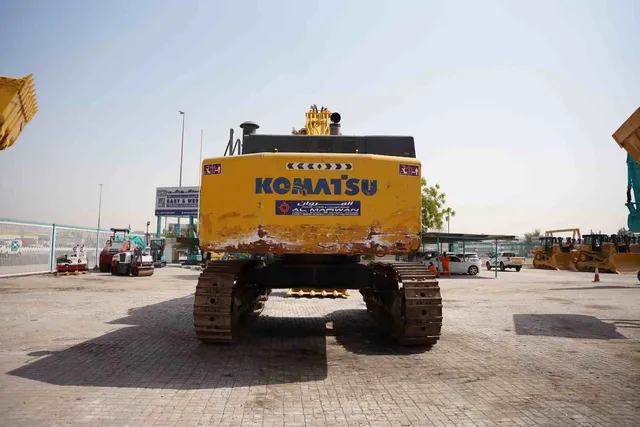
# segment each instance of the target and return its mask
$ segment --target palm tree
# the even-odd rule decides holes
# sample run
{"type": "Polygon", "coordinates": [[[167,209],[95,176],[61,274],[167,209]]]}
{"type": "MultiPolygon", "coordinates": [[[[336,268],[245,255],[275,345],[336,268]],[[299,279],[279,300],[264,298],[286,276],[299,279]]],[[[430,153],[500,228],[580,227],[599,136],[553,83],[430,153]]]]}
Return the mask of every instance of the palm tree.
{"type": "Polygon", "coordinates": [[[447,222],[447,233],[451,232],[450,231],[450,218],[455,216],[457,214],[456,213],[452,208],[448,207],[442,211],[442,213],[444,216],[447,222]]]}

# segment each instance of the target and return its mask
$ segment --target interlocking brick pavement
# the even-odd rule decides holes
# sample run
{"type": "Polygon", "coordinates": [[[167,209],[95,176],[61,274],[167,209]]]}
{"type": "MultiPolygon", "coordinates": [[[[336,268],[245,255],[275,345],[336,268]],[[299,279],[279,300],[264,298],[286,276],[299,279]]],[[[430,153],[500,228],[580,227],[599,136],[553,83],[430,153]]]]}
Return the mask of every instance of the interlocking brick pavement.
{"type": "Polygon", "coordinates": [[[431,351],[395,347],[367,313],[357,291],[349,299],[287,299],[282,291],[273,291],[263,313],[239,345],[201,346],[192,334],[191,307],[197,272],[165,267],[149,278],[118,278],[94,273],[83,277],[26,277],[0,280],[0,373],[0,425],[15,426],[95,425],[190,426],[519,426],[523,425],[640,426],[640,286],[634,276],[601,275],[603,282],[595,285],[590,274],[528,270],[500,273],[496,281],[485,271],[480,277],[441,279],[441,286],[445,304],[443,337],[431,351]]]}

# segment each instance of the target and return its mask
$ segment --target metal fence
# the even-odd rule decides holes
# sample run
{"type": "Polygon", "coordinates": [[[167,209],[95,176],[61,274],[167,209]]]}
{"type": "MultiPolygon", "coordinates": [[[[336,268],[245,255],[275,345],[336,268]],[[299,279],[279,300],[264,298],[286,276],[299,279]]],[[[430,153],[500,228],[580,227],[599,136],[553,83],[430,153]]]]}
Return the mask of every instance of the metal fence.
{"type": "MultiPolygon", "coordinates": [[[[90,270],[97,264],[97,257],[112,233],[108,230],[102,230],[53,224],[25,222],[17,220],[10,220],[0,219],[0,277],[26,274],[54,272],[56,267],[56,258],[67,254],[72,255],[75,245],[84,246],[84,251],[87,258],[87,266],[90,270]]],[[[136,234],[130,234],[133,238],[136,234]]]]}
{"type": "MultiPolygon", "coordinates": [[[[528,258],[532,258],[533,257],[532,253],[535,247],[541,245],[541,243],[537,241],[531,242],[498,242],[498,251],[510,251],[515,252],[516,256],[528,258]]],[[[469,242],[465,244],[464,248],[466,252],[474,252],[482,255],[495,253],[496,251],[495,243],[491,242],[469,242]]],[[[463,250],[463,244],[453,244],[452,250],[458,252],[463,250]]]]}

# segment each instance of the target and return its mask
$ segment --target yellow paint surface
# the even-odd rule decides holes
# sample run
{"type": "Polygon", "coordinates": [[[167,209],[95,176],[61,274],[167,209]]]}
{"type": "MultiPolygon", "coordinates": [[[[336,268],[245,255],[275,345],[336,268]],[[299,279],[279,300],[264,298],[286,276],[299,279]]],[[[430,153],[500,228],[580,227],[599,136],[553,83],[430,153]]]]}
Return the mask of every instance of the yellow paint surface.
{"type": "MultiPolygon", "coordinates": [[[[419,160],[411,158],[361,154],[273,153],[254,154],[206,159],[203,163],[199,219],[200,223],[199,237],[202,250],[217,252],[339,254],[402,254],[417,249],[420,244],[421,171],[419,160]],[[357,201],[361,203],[359,216],[301,216],[276,214],[277,201],[286,201],[291,213],[296,207],[295,201],[311,202],[335,201],[346,202],[357,201]],[[287,163],[328,163],[351,164],[353,170],[288,170],[287,163]],[[318,179],[326,179],[331,194],[310,194],[305,190],[318,188],[318,179]],[[345,175],[349,179],[357,179],[359,192],[355,195],[347,195],[345,175]],[[399,173],[402,164],[419,168],[416,176],[410,176],[399,173]],[[257,194],[257,179],[272,178],[271,185],[261,186],[263,194],[257,194]],[[376,192],[372,195],[363,194],[363,180],[368,180],[365,189],[372,189],[375,181],[376,192]],[[292,185],[285,194],[277,194],[276,189],[287,190],[286,181],[292,185]],[[342,194],[334,194],[339,180],[342,194]],[[264,194],[264,188],[273,190],[272,194],[264,194]],[[311,187],[305,184],[304,179],[311,179],[311,187]]],[[[350,181],[353,190],[355,181],[350,181]]]]}

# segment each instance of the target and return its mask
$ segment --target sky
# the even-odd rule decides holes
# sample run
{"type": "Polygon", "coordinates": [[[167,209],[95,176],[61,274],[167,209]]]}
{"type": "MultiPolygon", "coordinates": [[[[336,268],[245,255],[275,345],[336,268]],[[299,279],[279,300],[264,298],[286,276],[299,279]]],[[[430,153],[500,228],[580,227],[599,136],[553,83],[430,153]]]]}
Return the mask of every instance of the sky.
{"type": "Polygon", "coordinates": [[[154,225],[155,188],[179,184],[182,111],[186,112],[182,184],[188,186],[199,184],[200,134],[203,130],[203,158],[222,156],[232,126],[239,136],[239,124],[249,119],[258,123],[262,133],[285,133],[304,125],[304,113],[312,103],[341,113],[343,134],[412,134],[427,183],[439,183],[456,215],[451,221],[451,232],[522,234],[528,231],[570,227],[613,233],[626,224],[626,155],[610,135],[640,104],[640,2],[633,0],[603,1],[429,1],[425,0],[346,2],[333,0],[209,1],[166,1],[0,0],[0,39],[4,41],[0,57],[0,75],[21,77],[34,72],[39,109],[14,146],[0,153],[0,217],[80,226],[95,227],[98,214],[99,184],[103,184],[101,228],[128,226],[141,231],[148,220],[154,225]]]}

